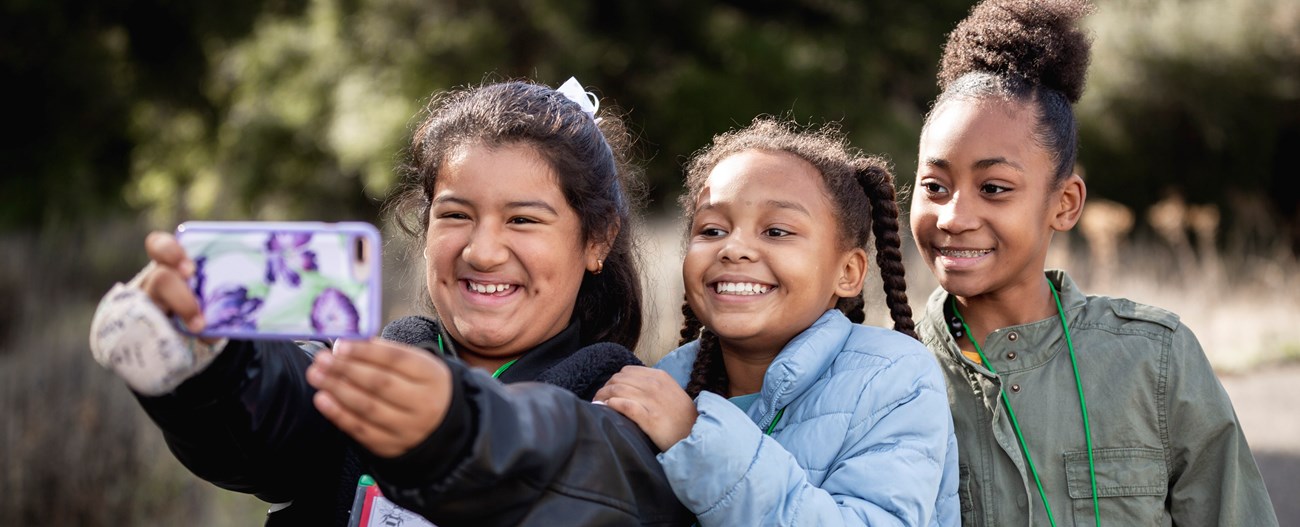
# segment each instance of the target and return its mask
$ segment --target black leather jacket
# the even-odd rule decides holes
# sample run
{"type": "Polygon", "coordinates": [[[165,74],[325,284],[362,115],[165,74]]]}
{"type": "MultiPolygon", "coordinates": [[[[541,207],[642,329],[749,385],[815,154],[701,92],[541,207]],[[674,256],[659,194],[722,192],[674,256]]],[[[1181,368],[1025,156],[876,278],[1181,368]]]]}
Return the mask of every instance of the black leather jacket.
{"type": "MultiPolygon", "coordinates": [[[[223,488],[255,495],[267,502],[293,504],[268,516],[267,525],[345,525],[365,456],[387,497],[443,527],[460,524],[491,525],[687,525],[693,520],[675,498],[655,456],[659,452],[631,421],[604,407],[587,402],[611,375],[626,364],[640,364],[624,347],[606,343],[579,348],[577,326],[573,325],[523,356],[499,378],[505,382],[540,380],[553,384],[526,383],[508,387],[452,359],[453,403],[444,424],[421,445],[394,461],[371,457],[317,412],[310,399],[316,390],[306,383],[305,370],[311,361],[312,347],[287,342],[231,341],[210,366],[168,395],[136,398],[161,430],[172,453],[196,475],[223,488]],[[590,461],[595,450],[600,462],[569,466],[569,452],[581,447],[590,461]]],[[[438,326],[431,320],[413,317],[394,322],[383,332],[386,338],[437,350],[438,326]]]]}

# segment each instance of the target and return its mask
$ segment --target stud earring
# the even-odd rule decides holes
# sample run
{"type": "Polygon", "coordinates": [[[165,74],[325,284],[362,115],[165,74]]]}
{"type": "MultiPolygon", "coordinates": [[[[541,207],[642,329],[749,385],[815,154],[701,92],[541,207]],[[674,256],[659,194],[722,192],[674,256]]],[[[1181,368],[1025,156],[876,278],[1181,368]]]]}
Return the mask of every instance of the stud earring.
{"type": "Polygon", "coordinates": [[[603,259],[598,259],[597,264],[597,268],[593,273],[594,275],[598,275],[602,273],[603,271],[603,259]]]}

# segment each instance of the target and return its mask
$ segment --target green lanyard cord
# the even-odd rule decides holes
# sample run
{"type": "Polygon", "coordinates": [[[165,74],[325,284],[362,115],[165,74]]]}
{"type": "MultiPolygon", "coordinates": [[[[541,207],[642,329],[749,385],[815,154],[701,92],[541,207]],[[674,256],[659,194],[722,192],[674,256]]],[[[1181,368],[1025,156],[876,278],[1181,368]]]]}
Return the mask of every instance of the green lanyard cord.
{"type": "MultiPolygon", "coordinates": [[[[1096,526],[1100,527],[1100,516],[1093,449],[1085,399],[1074,349],[1067,322],[1055,285],[1049,281],[1049,287],[1052,293],[1065,336],[1080,402],[1083,424],[1088,452],[1093,507],[1096,526]]],[[[1040,479],[1031,457],[1029,449],[1005,391],[1000,389],[1004,405],[1039,493],[1052,527],[1056,527],[1055,521],[1040,479]]],[[[981,359],[982,365],[996,376],[997,372],[991,365],[959,311],[953,300],[953,312],[961,323],[966,334],[981,359]]]]}
{"type": "Polygon", "coordinates": [[[778,422],[779,422],[783,415],[785,409],[783,406],[778,412],[770,424],[765,431],[765,435],[770,436],[774,430],[778,422]]]}
{"type": "Polygon", "coordinates": [[[500,366],[492,375],[493,379],[498,378],[506,371],[515,363],[520,359],[516,358],[500,366]]]}
{"type": "MultiPolygon", "coordinates": [[[[515,363],[520,359],[516,358],[500,366],[492,375],[494,379],[498,378],[505,372],[515,363]]],[[[445,353],[443,342],[441,334],[437,335],[437,342],[440,353],[445,353]]]]}

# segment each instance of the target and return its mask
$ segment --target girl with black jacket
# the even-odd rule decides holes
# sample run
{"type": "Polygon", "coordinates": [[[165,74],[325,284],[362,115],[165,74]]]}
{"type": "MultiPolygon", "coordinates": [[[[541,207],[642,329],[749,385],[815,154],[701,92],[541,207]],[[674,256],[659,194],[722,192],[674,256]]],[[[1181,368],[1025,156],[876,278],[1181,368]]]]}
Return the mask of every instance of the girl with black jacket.
{"type": "Polygon", "coordinates": [[[692,521],[674,497],[654,456],[658,451],[634,424],[606,408],[589,405],[590,396],[620,367],[638,362],[627,349],[635,347],[641,324],[639,282],[632,245],[633,181],[623,153],[627,135],[616,118],[602,116],[582,89],[559,91],[525,82],[507,82],[436,96],[413,136],[405,191],[395,201],[400,224],[421,243],[434,319],[414,317],[391,323],[380,340],[335,343],[334,349],[288,342],[187,342],[169,349],[141,349],[142,364],[107,355],[114,343],[97,341],[102,328],[169,313],[196,330],[203,326],[202,308],[185,283],[195,268],[171,236],[154,232],[145,243],[153,263],[132,283],[115,287],[101,304],[91,334],[96,358],[126,379],[176,455],[195,474],[224,488],[253,494],[274,504],[267,525],[344,525],[364,462],[390,499],[442,525],[474,524],[673,525],[692,521]],[[600,459],[585,468],[549,466],[578,447],[600,459]],[[501,382],[540,381],[551,384],[504,386],[501,382]]]}

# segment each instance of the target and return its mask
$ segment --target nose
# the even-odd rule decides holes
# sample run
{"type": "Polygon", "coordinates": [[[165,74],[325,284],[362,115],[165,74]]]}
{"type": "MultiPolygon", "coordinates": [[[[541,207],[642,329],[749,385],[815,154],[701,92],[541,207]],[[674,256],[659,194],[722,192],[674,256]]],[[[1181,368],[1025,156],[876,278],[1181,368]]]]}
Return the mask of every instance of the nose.
{"type": "Polygon", "coordinates": [[[507,241],[502,230],[498,226],[481,223],[474,228],[468,241],[462,251],[462,259],[473,268],[481,271],[490,270],[505,263],[509,258],[510,252],[507,241]]]}
{"type": "Polygon", "coordinates": [[[974,230],[978,225],[978,220],[974,214],[970,203],[958,194],[954,194],[946,203],[932,205],[937,208],[937,228],[949,233],[956,233],[974,230]]]}
{"type": "Polygon", "coordinates": [[[752,262],[758,260],[758,252],[754,246],[754,241],[751,237],[739,232],[733,232],[728,234],[723,242],[723,245],[718,255],[721,261],[726,262],[738,263],[744,261],[752,262]]]}

